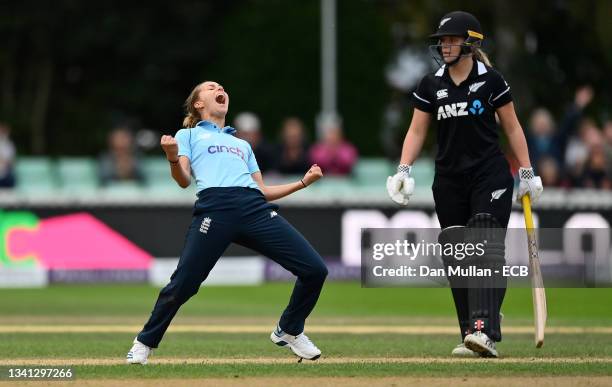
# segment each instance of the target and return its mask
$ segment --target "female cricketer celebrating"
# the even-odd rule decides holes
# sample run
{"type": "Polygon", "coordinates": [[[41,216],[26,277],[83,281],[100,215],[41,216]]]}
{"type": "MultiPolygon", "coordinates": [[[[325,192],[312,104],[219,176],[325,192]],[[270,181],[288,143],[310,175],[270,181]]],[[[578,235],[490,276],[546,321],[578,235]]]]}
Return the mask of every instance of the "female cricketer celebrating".
{"type": "Polygon", "coordinates": [[[306,187],[322,177],[322,171],[315,163],[299,182],[269,187],[264,183],[252,150],[247,142],[233,136],[234,128],[225,125],[225,117],[228,110],[229,96],[220,84],[208,81],[197,85],[186,101],[187,116],[183,123],[185,128],[178,131],[175,138],[166,135],[161,137],[161,145],[169,161],[172,176],[179,186],[186,188],[191,183],[191,174],[195,178],[198,190],[192,221],[178,265],[167,286],[161,290],[149,320],[136,338],[127,356],[127,363],[145,364],[152,349],[157,347],[170,323],[182,304],[195,294],[229,244],[233,242],[250,248],[272,259],[298,277],[289,302],[270,338],[278,346],[288,346],[298,357],[313,360],[320,358],[321,352],[303,332],[306,319],[314,308],[328,272],[322,258],[297,230],[276,212],[278,205],[268,203],[306,187]]]}
{"type": "MultiPolygon", "coordinates": [[[[495,115],[499,116],[499,121],[520,164],[520,182],[517,199],[528,193],[534,202],[542,193],[542,183],[531,167],[526,141],[520,124],[516,116],[509,87],[501,75],[491,67],[487,57],[480,49],[484,37],[478,20],[471,14],[459,11],[446,14],[440,22],[437,32],[431,36],[439,41],[434,47],[444,63],[436,72],[425,76],[413,94],[415,107],[412,121],[404,141],[400,164],[396,174],[387,180],[387,189],[392,201],[405,206],[414,189],[414,180],[410,176],[411,166],[421,149],[432,117],[437,121],[438,150],[435,162],[435,176],[432,188],[436,211],[442,230],[439,236],[439,243],[458,243],[480,232],[479,239],[489,238],[484,260],[490,264],[501,265],[505,262],[504,251],[504,237],[511,210],[513,182],[509,166],[498,144],[498,130],[495,115]]],[[[470,356],[497,357],[495,342],[501,341],[500,319],[499,314],[506,288],[505,279],[493,286],[484,282],[476,286],[463,286],[449,277],[463,341],[451,353],[457,356],[470,356]]],[[[458,258],[446,256],[442,258],[446,267],[460,264],[458,258]]],[[[477,265],[482,264],[474,256],[462,264],[477,265]]]]}

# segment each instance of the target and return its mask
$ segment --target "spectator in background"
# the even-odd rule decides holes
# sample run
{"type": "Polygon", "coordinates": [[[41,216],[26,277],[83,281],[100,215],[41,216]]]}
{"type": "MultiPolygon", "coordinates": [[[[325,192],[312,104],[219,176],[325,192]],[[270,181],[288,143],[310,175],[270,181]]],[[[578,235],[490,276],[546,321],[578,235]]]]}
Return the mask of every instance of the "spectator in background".
{"type": "Polygon", "coordinates": [[[605,142],[607,146],[612,147],[612,119],[608,120],[604,123],[603,130],[605,142]]]}
{"type": "Polygon", "coordinates": [[[602,137],[598,128],[593,120],[589,118],[585,118],[580,123],[578,131],[578,135],[571,138],[567,147],[565,156],[567,172],[572,186],[582,186],[585,175],[585,169],[590,151],[594,148],[602,145],[602,137]]]}
{"type": "Polygon", "coordinates": [[[281,141],[278,152],[279,158],[278,169],[281,174],[302,174],[310,168],[308,153],[308,145],[305,139],[305,130],[303,122],[299,119],[295,117],[291,117],[286,119],[283,123],[281,131],[281,141]]]}
{"type": "Polygon", "coordinates": [[[565,164],[564,159],[568,140],[576,130],[582,116],[582,112],[592,100],[594,95],[591,86],[583,86],[576,90],[573,103],[569,105],[558,127],[557,127],[551,114],[546,108],[536,108],[531,115],[527,138],[531,160],[533,164],[537,164],[540,158],[546,156],[551,157],[558,163],[558,167],[565,164]]]}
{"type": "Polygon", "coordinates": [[[543,157],[552,157],[556,162],[560,164],[563,158],[561,146],[562,139],[556,132],[555,122],[552,115],[548,109],[541,107],[535,109],[532,113],[529,122],[529,130],[528,143],[530,150],[530,157],[535,164],[543,157]]]}
{"type": "Polygon", "coordinates": [[[15,147],[10,138],[10,128],[7,124],[0,122],[0,189],[5,188],[13,188],[15,185],[15,180],[14,167],[16,152],[15,147]]]}
{"type": "Polygon", "coordinates": [[[254,113],[248,112],[242,112],[237,115],[234,120],[234,126],[237,131],[236,136],[248,142],[250,145],[254,153],[261,171],[262,172],[277,171],[277,158],[276,151],[273,146],[266,141],[262,134],[259,119],[254,113]]]}
{"type": "Polygon", "coordinates": [[[600,131],[591,126],[584,140],[588,149],[587,151],[587,155],[580,180],[583,187],[587,188],[608,189],[612,188],[609,170],[607,170],[607,165],[604,139],[600,131]]]}
{"type": "Polygon", "coordinates": [[[102,185],[106,185],[118,182],[129,182],[144,183],[144,176],[140,168],[139,159],[134,144],[134,139],[130,130],[124,127],[120,127],[113,130],[108,137],[108,150],[100,156],[98,168],[100,181],[102,185]]]}
{"type": "Polygon", "coordinates": [[[318,165],[329,175],[347,175],[351,173],[352,169],[358,158],[358,153],[354,145],[345,140],[343,136],[343,132],[341,126],[336,122],[331,122],[322,127],[322,140],[313,145],[310,151],[310,158],[311,162],[318,165]]]}
{"type": "Polygon", "coordinates": [[[543,156],[538,160],[537,167],[538,172],[542,180],[543,186],[548,187],[556,187],[563,186],[564,184],[561,179],[561,176],[559,170],[559,165],[553,157],[549,156],[543,156]]]}

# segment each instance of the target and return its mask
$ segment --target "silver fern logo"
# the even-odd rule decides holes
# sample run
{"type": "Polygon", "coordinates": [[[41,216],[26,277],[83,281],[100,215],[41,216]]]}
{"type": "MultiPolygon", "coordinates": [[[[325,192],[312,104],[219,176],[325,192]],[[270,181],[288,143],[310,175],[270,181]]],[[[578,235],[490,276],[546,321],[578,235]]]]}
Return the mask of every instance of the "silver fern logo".
{"type": "Polygon", "coordinates": [[[445,18],[441,20],[438,28],[442,27],[444,24],[450,20],[452,19],[450,18],[445,18]]]}
{"type": "Polygon", "coordinates": [[[491,197],[491,202],[500,198],[507,190],[507,188],[502,189],[496,190],[491,193],[492,199],[491,197]]]}
{"type": "Polygon", "coordinates": [[[469,86],[469,90],[468,95],[471,93],[476,93],[478,89],[486,83],[486,81],[484,81],[480,82],[474,83],[469,86]]]}

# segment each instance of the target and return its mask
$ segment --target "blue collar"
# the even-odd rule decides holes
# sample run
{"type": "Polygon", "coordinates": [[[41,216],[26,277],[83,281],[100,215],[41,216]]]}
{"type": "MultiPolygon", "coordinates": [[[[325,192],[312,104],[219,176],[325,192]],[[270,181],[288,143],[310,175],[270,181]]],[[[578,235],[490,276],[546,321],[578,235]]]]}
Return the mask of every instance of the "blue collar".
{"type": "Polygon", "coordinates": [[[198,122],[196,126],[201,128],[207,130],[218,132],[221,132],[232,135],[236,132],[236,129],[230,126],[226,126],[222,128],[220,128],[215,124],[209,121],[203,120],[199,122],[198,122]]]}

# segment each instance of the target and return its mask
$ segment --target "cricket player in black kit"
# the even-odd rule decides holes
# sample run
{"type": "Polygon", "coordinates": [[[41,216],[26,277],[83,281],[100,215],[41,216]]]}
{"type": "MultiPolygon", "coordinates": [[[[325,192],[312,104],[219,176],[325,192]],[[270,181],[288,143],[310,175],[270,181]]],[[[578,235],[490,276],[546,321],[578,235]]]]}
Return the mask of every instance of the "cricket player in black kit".
{"type": "MultiPolygon", "coordinates": [[[[431,120],[437,121],[437,134],[438,150],[435,162],[435,176],[432,188],[436,211],[442,231],[439,236],[439,243],[459,243],[472,240],[488,241],[483,257],[473,256],[462,261],[452,256],[442,256],[445,267],[465,265],[493,268],[501,267],[505,263],[504,248],[505,231],[510,217],[514,181],[508,164],[500,148],[496,113],[509,141],[510,147],[520,164],[519,175],[520,179],[517,200],[527,193],[534,203],[542,193],[542,183],[531,167],[525,136],[516,116],[509,86],[500,73],[492,68],[487,57],[480,49],[484,36],[479,21],[469,13],[458,11],[449,13],[442,18],[435,34],[430,36],[439,42],[431,47],[444,63],[437,71],[424,77],[413,94],[414,114],[404,142],[400,164],[396,174],[387,181],[387,192],[396,203],[406,205],[414,187],[414,180],[410,175],[411,166],[421,149],[431,120]]],[[[501,341],[500,310],[506,290],[505,278],[469,278],[468,282],[449,277],[463,342],[452,351],[453,356],[498,357],[495,342],[501,341]]]]}

